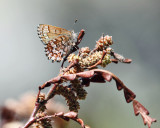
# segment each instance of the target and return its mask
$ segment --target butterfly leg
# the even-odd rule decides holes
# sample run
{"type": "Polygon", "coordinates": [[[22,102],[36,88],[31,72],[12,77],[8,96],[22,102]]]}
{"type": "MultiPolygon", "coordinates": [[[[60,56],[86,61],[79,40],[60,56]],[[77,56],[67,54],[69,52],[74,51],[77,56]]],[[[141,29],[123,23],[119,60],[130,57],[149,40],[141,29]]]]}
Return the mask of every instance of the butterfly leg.
{"type": "Polygon", "coordinates": [[[79,48],[79,47],[75,45],[75,46],[72,47],[69,52],[65,57],[62,62],[61,67],[62,69],[64,64],[64,63],[67,59],[70,54],[78,50],[79,48]]]}

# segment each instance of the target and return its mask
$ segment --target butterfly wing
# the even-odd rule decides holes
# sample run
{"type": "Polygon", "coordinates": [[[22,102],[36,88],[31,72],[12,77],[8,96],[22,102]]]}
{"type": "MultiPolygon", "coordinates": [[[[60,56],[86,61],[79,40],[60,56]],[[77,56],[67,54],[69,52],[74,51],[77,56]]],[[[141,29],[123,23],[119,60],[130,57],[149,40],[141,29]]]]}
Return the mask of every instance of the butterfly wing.
{"type": "Polygon", "coordinates": [[[39,36],[42,41],[46,46],[45,48],[46,54],[48,57],[48,59],[50,59],[54,61],[61,61],[65,55],[69,52],[69,47],[67,46],[70,46],[72,42],[71,43],[72,35],[71,31],[66,30],[66,29],[50,25],[42,24],[40,24],[37,29],[38,33],[39,36]]]}
{"type": "Polygon", "coordinates": [[[38,30],[38,34],[40,38],[44,44],[48,44],[48,41],[57,39],[57,37],[59,41],[61,39],[61,35],[62,37],[64,36],[67,38],[63,39],[66,41],[70,39],[72,35],[71,32],[63,28],[58,27],[50,25],[44,24],[40,24],[38,27],[37,32],[38,30]]]}

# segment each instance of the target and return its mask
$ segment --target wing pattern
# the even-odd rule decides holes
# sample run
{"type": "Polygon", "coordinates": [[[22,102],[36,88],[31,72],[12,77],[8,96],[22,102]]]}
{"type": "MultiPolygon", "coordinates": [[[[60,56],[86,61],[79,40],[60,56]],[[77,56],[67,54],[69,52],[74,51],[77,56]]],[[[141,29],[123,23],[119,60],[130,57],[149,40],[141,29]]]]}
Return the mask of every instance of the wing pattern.
{"type": "Polygon", "coordinates": [[[41,40],[45,46],[46,57],[47,55],[49,60],[50,58],[53,62],[55,61],[59,62],[59,61],[63,60],[64,56],[68,55],[67,54],[70,50],[74,43],[72,39],[73,39],[72,34],[72,32],[67,30],[63,28],[58,27],[50,25],[42,24],[40,24],[37,29],[38,33],[39,36],[41,40]]]}

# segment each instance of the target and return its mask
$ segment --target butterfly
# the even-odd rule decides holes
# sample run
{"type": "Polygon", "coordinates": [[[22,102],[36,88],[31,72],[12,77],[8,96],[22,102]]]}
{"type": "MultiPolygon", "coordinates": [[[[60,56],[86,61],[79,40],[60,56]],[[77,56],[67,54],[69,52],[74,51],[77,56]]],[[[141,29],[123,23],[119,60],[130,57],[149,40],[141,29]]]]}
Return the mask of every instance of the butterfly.
{"type": "MultiPolygon", "coordinates": [[[[77,33],[76,33],[72,30],[73,31],[66,30],[66,29],[54,26],[45,24],[39,24],[37,28],[37,30],[39,37],[45,46],[45,52],[47,57],[48,55],[48,59],[52,60],[52,62],[56,61],[59,62],[63,60],[65,58],[66,60],[66,56],[73,52],[72,50],[75,45],[76,47],[77,37],[77,33]]],[[[62,64],[62,68],[63,66],[64,61],[62,64]]]]}

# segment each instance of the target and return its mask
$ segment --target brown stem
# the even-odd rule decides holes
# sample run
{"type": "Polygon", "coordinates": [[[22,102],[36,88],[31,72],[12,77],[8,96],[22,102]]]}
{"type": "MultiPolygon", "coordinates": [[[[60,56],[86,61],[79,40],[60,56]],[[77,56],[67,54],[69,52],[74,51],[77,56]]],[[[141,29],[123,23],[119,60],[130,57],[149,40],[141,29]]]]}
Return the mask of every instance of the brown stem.
{"type": "Polygon", "coordinates": [[[36,123],[36,118],[32,117],[34,118],[32,118],[26,123],[24,127],[21,128],[27,128],[31,126],[35,121],[36,123]]]}
{"type": "Polygon", "coordinates": [[[26,123],[24,127],[22,128],[28,128],[30,126],[36,121],[35,116],[40,108],[46,104],[48,100],[44,100],[43,102],[39,103],[39,94],[40,96],[41,87],[39,87],[39,91],[36,98],[35,106],[32,113],[30,118],[29,119],[26,123]]]}
{"type": "Polygon", "coordinates": [[[64,69],[63,73],[64,75],[67,71],[71,70],[69,69],[77,65],[78,64],[78,60],[76,60],[71,63],[70,64],[66,69],[64,69]]]}
{"type": "Polygon", "coordinates": [[[55,94],[56,93],[54,93],[56,88],[58,85],[59,84],[54,84],[54,85],[49,91],[47,95],[46,101],[47,101],[52,98],[55,94]]]}

